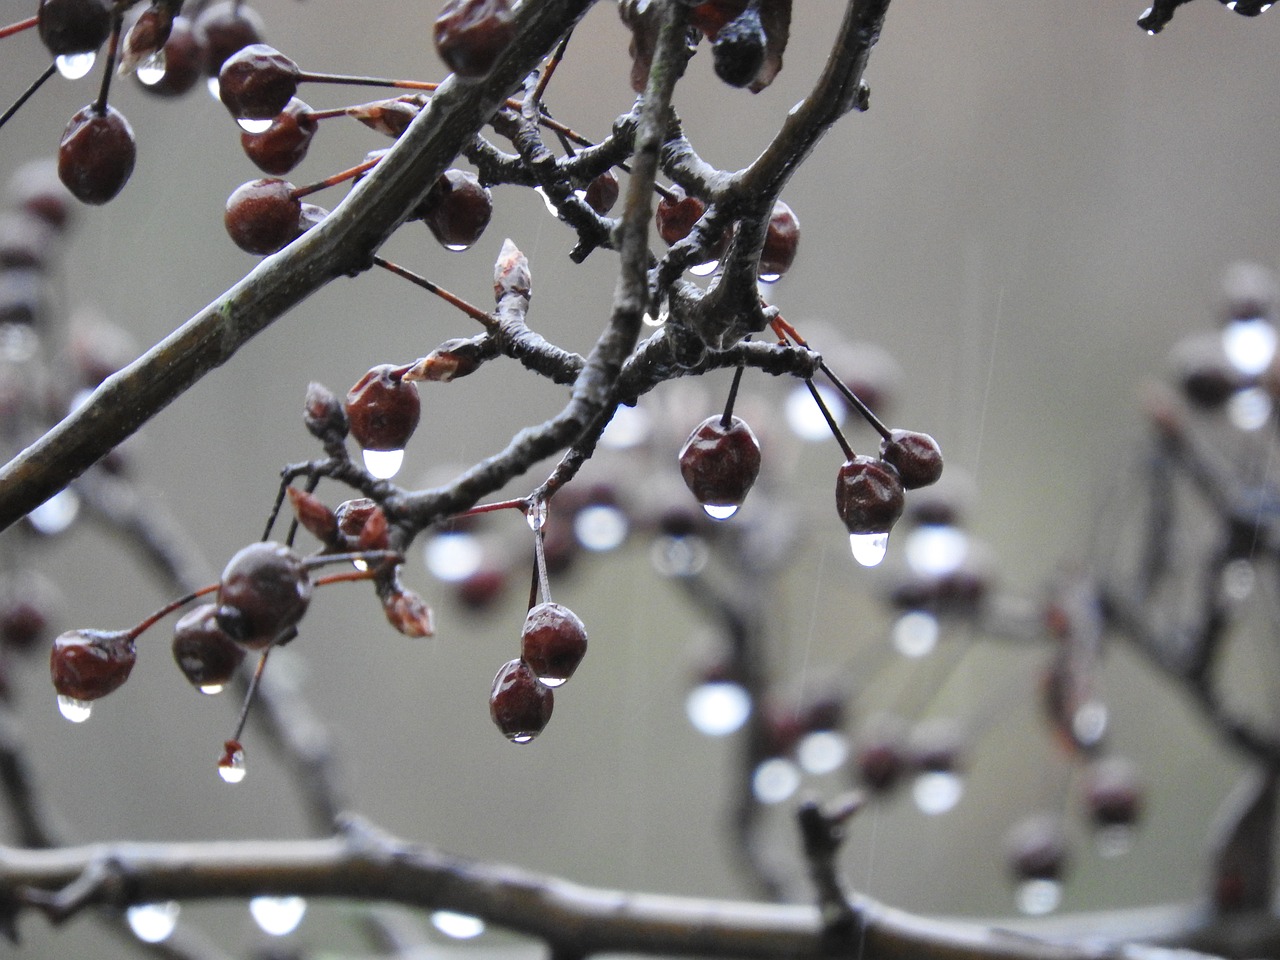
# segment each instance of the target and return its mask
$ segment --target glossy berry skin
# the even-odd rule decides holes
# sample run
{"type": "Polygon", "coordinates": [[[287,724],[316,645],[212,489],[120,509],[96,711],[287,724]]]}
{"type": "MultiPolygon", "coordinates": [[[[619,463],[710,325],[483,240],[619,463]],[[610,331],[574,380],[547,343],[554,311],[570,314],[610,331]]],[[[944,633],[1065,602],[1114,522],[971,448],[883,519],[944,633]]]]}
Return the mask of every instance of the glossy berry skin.
{"type": "Polygon", "coordinates": [[[757,478],[761,463],[760,445],[751,428],[740,418],[732,416],[726,427],[721,416],[713,416],[705,420],[694,429],[679,453],[680,470],[686,484],[697,500],[705,506],[737,506],[741,504],[757,478]]]}
{"type": "Polygon", "coordinates": [[[658,202],[655,213],[656,232],[666,244],[672,245],[685,238],[705,212],[706,206],[704,202],[695,196],[679,195],[673,199],[664,197],[658,202]]]}
{"type": "Polygon", "coordinates": [[[73,116],[62,136],[58,153],[58,174],[61,181],[76,198],[85,204],[100,205],[112,200],[123,188],[133,171],[136,158],[136,142],[131,126],[123,115],[109,104],[101,113],[93,103],[84,107],[73,116]]]}
{"type": "Polygon", "coordinates": [[[163,46],[165,67],[163,75],[154,83],[147,84],[139,81],[138,85],[147,92],[160,96],[169,97],[180,96],[193,88],[204,72],[205,52],[200,37],[190,20],[182,15],[173,18],[168,39],[163,46]]]}
{"type": "Polygon", "coordinates": [[[794,262],[797,253],[800,236],[800,227],[798,219],[789,205],[780,200],[775,202],[771,215],[759,263],[758,272],[763,277],[777,277],[786,273],[794,262]]]}
{"type": "Polygon", "coordinates": [[[233,556],[222,573],[217,596],[217,623],[236,642],[250,649],[262,649],[270,645],[287,630],[298,623],[307,610],[312,594],[312,581],[299,556],[292,550],[278,543],[266,541],[249,545],[233,556]]]}
{"type": "Polygon", "coordinates": [[[573,611],[559,603],[546,602],[535,605],[528,612],[522,632],[522,659],[542,682],[550,686],[558,686],[570,678],[585,655],[587,644],[587,635],[582,621],[573,611]]]}
{"type": "Polygon", "coordinates": [[[373,367],[347,392],[346,411],[351,435],[363,449],[378,451],[403,450],[415,430],[420,418],[421,404],[417,386],[399,376],[400,369],[386,364],[373,367]]]}
{"type": "Polygon", "coordinates": [[[294,194],[294,186],[287,181],[276,178],[263,178],[243,184],[234,191],[227,201],[224,223],[230,237],[237,246],[249,253],[264,255],[276,252],[286,246],[301,234],[302,203],[294,194]]]}
{"type": "Polygon", "coordinates": [[[110,32],[111,13],[109,5],[103,0],[40,0],[37,12],[37,29],[43,43],[54,56],[84,53],[95,51],[103,44],[110,32]]]}
{"type": "Polygon", "coordinates": [[[217,621],[217,604],[205,604],[189,610],[175,624],[172,651],[176,663],[190,683],[197,687],[220,686],[230,681],[245,656],[245,649],[234,641],[217,621]]]}
{"type": "Polygon", "coordinates": [[[620,188],[618,179],[612,170],[606,170],[590,182],[584,192],[584,200],[594,211],[602,216],[606,215],[614,206],[619,196],[620,188]]]}
{"type": "Polygon", "coordinates": [[[514,38],[516,26],[510,0],[447,0],[433,26],[433,37],[437,53],[450,70],[464,79],[478,79],[487,75],[501,54],[514,38]]]}
{"type": "Polygon", "coordinates": [[[270,126],[264,131],[257,133],[241,131],[241,144],[245,153],[258,168],[269,174],[280,177],[290,172],[302,161],[318,128],[318,123],[307,104],[294,97],[274,118],[270,126]]]}
{"type": "Polygon", "coordinates": [[[495,677],[489,699],[491,718],[500,731],[511,741],[521,744],[530,741],[544,729],[552,714],[554,702],[552,690],[541,682],[523,660],[515,659],[504,664],[495,677]]]}
{"type": "Polygon", "coordinates": [[[905,505],[904,487],[895,469],[889,464],[877,459],[865,456],[855,456],[852,460],[846,461],[839,470],[836,489],[837,512],[850,534],[887,533],[901,515],[905,505]]]}
{"type": "Polygon", "coordinates": [[[890,438],[881,442],[881,459],[896,468],[903,487],[908,491],[933,484],[940,478],[943,470],[943,460],[939,445],[931,436],[920,432],[898,429],[892,429],[890,438]]]}
{"type": "Polygon", "coordinates": [[[491,218],[493,207],[490,191],[482,185],[473,173],[452,168],[444,172],[432,187],[417,210],[437,241],[454,251],[472,246],[481,236],[491,218]]]}
{"type": "Polygon", "coordinates": [[[246,46],[262,42],[262,23],[260,17],[246,4],[225,0],[205,8],[195,21],[195,30],[200,44],[204,51],[204,73],[212,77],[218,76],[224,62],[234,53],[246,46]]]}
{"type": "Polygon", "coordinates": [[[282,111],[296,93],[300,76],[299,68],[293,60],[266,44],[255,43],[242,48],[226,59],[219,71],[219,98],[234,117],[246,119],[272,119],[282,111]]]}
{"type": "Polygon", "coordinates": [[[713,63],[716,74],[725,83],[735,87],[745,87],[755,79],[765,62],[766,46],[766,37],[756,4],[749,4],[741,14],[723,26],[716,34],[712,43],[713,63]]]}
{"type": "Polygon", "coordinates": [[[105,696],[118,688],[127,680],[136,660],[136,651],[133,639],[126,631],[101,631],[84,629],[66,632],[55,639],[51,652],[50,665],[53,684],[59,695],[83,701],[92,701],[105,696]]]}

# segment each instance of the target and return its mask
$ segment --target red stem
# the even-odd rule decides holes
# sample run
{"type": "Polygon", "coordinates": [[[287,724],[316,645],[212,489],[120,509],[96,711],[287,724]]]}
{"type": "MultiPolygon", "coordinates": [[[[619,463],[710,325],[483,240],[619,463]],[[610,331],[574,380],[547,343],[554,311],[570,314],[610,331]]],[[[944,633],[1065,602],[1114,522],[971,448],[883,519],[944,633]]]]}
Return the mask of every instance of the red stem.
{"type": "Polygon", "coordinates": [[[0,39],[13,35],[36,26],[39,19],[38,15],[28,18],[0,28],[0,39]]]}

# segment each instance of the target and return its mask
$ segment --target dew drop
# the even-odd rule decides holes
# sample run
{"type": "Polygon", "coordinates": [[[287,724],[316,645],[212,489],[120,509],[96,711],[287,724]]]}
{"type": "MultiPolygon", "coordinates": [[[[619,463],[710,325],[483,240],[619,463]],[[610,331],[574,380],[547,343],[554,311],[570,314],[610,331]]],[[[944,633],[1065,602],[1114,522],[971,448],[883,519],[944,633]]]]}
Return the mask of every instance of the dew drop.
{"type": "Polygon", "coordinates": [[[902,655],[913,659],[924,657],[935,649],[939,635],[939,625],[935,615],[925,611],[911,611],[902,615],[895,623],[892,629],[892,640],[895,650],[902,655]]]}
{"type": "Polygon", "coordinates": [[[1238,429],[1248,432],[1256,431],[1266,425],[1270,418],[1273,407],[1271,398],[1264,389],[1252,387],[1237,391],[1228,401],[1227,414],[1232,424],[1238,429]]]}
{"type": "Polygon", "coordinates": [[[96,53],[91,51],[82,53],[64,54],[55,57],[56,68],[63,77],[69,80],[78,80],[87,75],[92,69],[96,61],[96,53]]]}
{"type": "Polygon", "coordinates": [[[211,696],[221,693],[226,687],[222,684],[209,684],[198,687],[200,693],[211,696]]]}
{"type": "Polygon", "coordinates": [[[797,745],[797,760],[805,772],[817,776],[829,774],[841,768],[849,757],[849,747],[847,739],[842,733],[832,730],[818,730],[806,734],[797,745]]]}
{"type": "Polygon", "coordinates": [[[145,86],[153,86],[161,81],[165,76],[167,65],[164,49],[160,49],[149,55],[139,62],[135,72],[136,79],[145,86]]]}
{"type": "Polygon", "coordinates": [[[713,260],[700,264],[689,266],[688,271],[695,276],[702,277],[708,276],[715,272],[719,265],[719,260],[713,260]]]}
{"type": "Polygon", "coordinates": [[[774,757],[764,761],[756,767],[752,779],[752,790],[757,800],[764,804],[778,804],[790,798],[800,786],[801,776],[799,769],[789,759],[774,757]]]}
{"type": "Polygon", "coordinates": [[[703,504],[703,511],[711,518],[717,520],[726,520],[733,516],[738,511],[739,506],[735,504],[719,505],[721,504],[703,504]]]}
{"type": "Polygon", "coordinates": [[[299,896],[258,896],[249,900],[249,910],[256,924],[266,933],[273,936],[284,936],[293,932],[301,922],[307,908],[307,901],[299,896]]]}
{"type": "Polygon", "coordinates": [[[424,547],[424,560],[429,571],[436,577],[445,582],[462,582],[480,569],[484,560],[482,547],[478,538],[468,533],[451,532],[438,534],[430,539],[424,547]]]}
{"type": "Polygon", "coordinates": [[[867,567],[874,567],[882,562],[887,552],[888,532],[866,534],[850,534],[850,543],[854,559],[861,565],[867,567]]]}
{"type": "Polygon", "coordinates": [[[524,744],[530,742],[535,738],[536,734],[531,732],[522,732],[518,731],[508,735],[509,742],[519,744],[524,744]]]}
{"type": "Polygon", "coordinates": [[[696,686],[689,694],[686,700],[686,712],[692,726],[701,733],[708,736],[726,736],[739,730],[749,717],[752,707],[750,696],[740,684],[730,681],[710,681],[696,686]]]}
{"type": "Polygon", "coordinates": [[[462,252],[470,248],[470,244],[445,244],[445,249],[454,252],[462,252]]]}
{"type": "Polygon", "coordinates": [[[250,134],[256,134],[263,133],[271,127],[272,123],[272,119],[258,119],[240,118],[235,121],[243,131],[250,134]]]}
{"type": "Polygon", "coordinates": [[[761,274],[757,277],[760,283],[769,284],[776,283],[780,278],[781,274],[772,273],[774,274],[761,274]]]}
{"type": "Polygon", "coordinates": [[[541,500],[530,504],[526,511],[526,520],[531,530],[536,533],[542,529],[546,522],[548,514],[548,506],[546,500],[541,500]]]}
{"type": "Polygon", "coordinates": [[[212,76],[207,79],[207,89],[210,96],[217,102],[221,103],[220,92],[220,86],[218,77],[212,76]]]}
{"type": "Polygon", "coordinates": [[[1222,346],[1228,360],[1240,372],[1250,376],[1255,376],[1265,371],[1275,357],[1277,346],[1277,332],[1274,326],[1264,317],[1231,320],[1223,327],[1221,335],[1222,346]]]}
{"type": "Polygon", "coordinates": [[[605,504],[596,504],[585,508],[578,512],[574,519],[574,532],[577,539],[583,547],[594,552],[605,552],[613,550],[622,545],[626,538],[629,530],[629,524],[625,513],[613,505],[605,504]]]}
{"type": "Polygon", "coordinates": [[[366,449],[362,451],[364,464],[369,473],[378,479],[390,479],[396,475],[403,463],[405,451],[403,449],[384,451],[366,449]]]}
{"type": "Polygon", "coordinates": [[[1096,746],[1101,742],[1106,733],[1109,720],[1108,710],[1105,704],[1096,700],[1090,700],[1078,706],[1071,720],[1072,733],[1078,744],[1086,748],[1096,746]]]}
{"type": "Polygon", "coordinates": [[[538,679],[540,683],[549,688],[556,688],[564,684],[568,678],[564,677],[540,676],[538,679]]]}
{"type": "MultiPolygon", "coordinates": [[[[808,442],[821,442],[831,439],[830,427],[806,387],[800,386],[791,391],[785,402],[784,412],[788,427],[799,438],[808,442]]],[[[842,398],[826,385],[818,385],[816,389],[839,426],[846,419],[847,408],[842,398]]]]}
{"type": "Polygon", "coordinates": [[[1020,912],[1029,916],[1042,916],[1050,913],[1057,909],[1062,899],[1062,885],[1058,880],[1042,879],[1028,879],[1018,884],[1015,893],[1015,901],[1020,912]]]}
{"type": "Polygon", "coordinates": [[[59,711],[64,718],[73,723],[82,723],[88,720],[91,714],[93,705],[91,701],[85,701],[63,695],[58,695],[57,704],[59,711]]]}
{"type": "Polygon", "coordinates": [[[227,783],[234,784],[242,782],[246,775],[245,754],[240,744],[234,740],[228,740],[224,746],[224,753],[218,764],[218,774],[227,783]]]}
{"type": "Polygon", "coordinates": [[[951,771],[926,771],[915,778],[912,789],[913,799],[918,809],[926,815],[935,816],[949,812],[957,806],[963,795],[964,787],[962,777],[951,771]]]}
{"type": "Polygon", "coordinates": [[[134,935],[143,942],[153,944],[162,942],[170,936],[176,927],[181,907],[175,900],[157,903],[137,904],[126,909],[126,919],[134,935]]]}
{"type": "Polygon", "coordinates": [[[37,532],[47,536],[52,536],[62,533],[70,527],[78,515],[80,504],[79,498],[71,489],[64,489],[27,514],[27,519],[37,532]]]}
{"type": "Polygon", "coordinates": [[[432,913],[430,917],[432,924],[443,934],[454,939],[472,939],[485,932],[485,923],[481,918],[451,911],[440,910],[432,913]]]}
{"type": "Polygon", "coordinates": [[[907,538],[904,551],[908,565],[917,573],[928,576],[944,576],[955,572],[963,563],[969,552],[969,538],[963,531],[954,526],[942,524],[925,524],[912,531],[907,538]]]}
{"type": "Polygon", "coordinates": [[[659,574],[670,577],[685,577],[697,575],[705,568],[709,558],[709,549],[702,537],[692,536],[661,536],[655,539],[650,554],[652,565],[659,574]]]}

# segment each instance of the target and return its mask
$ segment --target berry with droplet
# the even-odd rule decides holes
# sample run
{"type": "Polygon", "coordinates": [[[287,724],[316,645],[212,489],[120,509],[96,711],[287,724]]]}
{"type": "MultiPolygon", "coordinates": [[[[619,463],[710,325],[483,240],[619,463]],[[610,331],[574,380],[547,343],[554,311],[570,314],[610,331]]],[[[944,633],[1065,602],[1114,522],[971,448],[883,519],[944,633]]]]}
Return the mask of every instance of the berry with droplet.
{"type": "Polygon", "coordinates": [[[904,487],[893,466],[875,458],[859,455],[843,464],[838,473],[836,492],[837,512],[851,534],[887,533],[901,515],[905,506],[904,487]]]}
{"type": "Polygon", "coordinates": [[[705,420],[694,429],[679,453],[680,470],[686,484],[697,500],[705,506],[740,506],[759,474],[761,459],[759,442],[750,427],[738,416],[731,416],[727,425],[721,416],[713,416],[705,420]]]}
{"type": "Polygon", "coordinates": [[[772,210],[758,267],[759,274],[765,278],[781,276],[787,272],[793,263],[797,254],[800,235],[800,226],[794,211],[785,202],[777,200],[772,210]]]}
{"type": "Polygon", "coordinates": [[[286,246],[301,234],[302,203],[295,195],[293,184],[277,178],[262,178],[241,185],[230,196],[226,205],[224,223],[228,233],[237,246],[249,253],[264,255],[274,253],[286,246]]]}
{"type": "Polygon", "coordinates": [[[473,173],[457,169],[449,169],[439,177],[417,209],[417,213],[442,245],[454,250],[459,250],[471,246],[479,239],[491,219],[493,207],[490,191],[482,185],[473,173]]]}
{"type": "Polygon", "coordinates": [[[694,225],[705,214],[706,206],[701,199],[687,195],[678,186],[671,190],[672,196],[660,198],[655,211],[655,221],[658,234],[665,243],[672,245],[688,236],[694,225]]]}
{"type": "Polygon", "coordinates": [[[230,681],[245,656],[245,649],[229,636],[217,618],[218,606],[211,603],[192,608],[175,623],[172,651],[176,663],[189,682],[198,688],[219,687],[230,681]]]}
{"type": "Polygon", "coordinates": [[[918,432],[900,429],[892,429],[889,438],[881,441],[881,459],[895,467],[903,488],[910,490],[934,484],[940,477],[943,470],[943,460],[939,445],[930,435],[918,432]]]}
{"type": "Polygon", "coordinates": [[[448,68],[462,78],[477,79],[487,75],[499,57],[515,37],[516,23],[510,0],[447,0],[434,24],[433,37],[437,53],[448,68]]]}
{"type": "Polygon", "coordinates": [[[739,15],[724,25],[716,34],[712,43],[713,63],[716,74],[725,83],[735,87],[745,87],[756,78],[764,64],[766,52],[766,38],[757,3],[749,3],[739,15]]]}
{"type": "Polygon", "coordinates": [[[531,669],[523,660],[515,659],[504,664],[495,677],[489,699],[491,719],[511,742],[524,743],[533,739],[544,729],[553,711],[554,697],[551,689],[539,681],[531,669]]]}
{"type": "Polygon", "coordinates": [[[536,605],[528,611],[522,633],[522,658],[533,672],[545,685],[558,686],[570,678],[585,655],[587,644],[587,636],[583,622],[573,611],[561,604],[548,601],[536,605]]]}
{"type": "Polygon", "coordinates": [[[421,407],[419,393],[414,383],[403,380],[402,368],[384,364],[373,367],[347,392],[346,411],[352,437],[366,450],[386,451],[403,449],[418,425],[421,407]]]}
{"type": "Polygon", "coordinates": [[[246,546],[231,558],[221,576],[217,597],[217,622],[233,640],[251,649],[261,649],[270,645],[287,630],[298,623],[307,610],[312,594],[312,581],[301,559],[293,550],[279,543],[264,541],[246,546]]]}
{"type": "Polygon", "coordinates": [[[58,174],[61,181],[77,199],[87,204],[102,205],[117,196],[132,174],[136,158],[136,142],[132,129],[124,115],[108,104],[101,112],[94,103],[84,107],[73,116],[62,136],[58,153],[58,174]]]}
{"type": "Polygon", "coordinates": [[[262,20],[248,4],[234,0],[225,0],[207,7],[197,18],[194,25],[201,46],[204,50],[204,73],[211,77],[217,77],[224,62],[234,53],[246,46],[262,42],[262,20]]]}
{"type": "Polygon", "coordinates": [[[127,680],[136,661],[136,650],[132,633],[125,631],[105,631],[82,629],[67,632],[56,638],[51,650],[50,667],[53,684],[58,694],[79,701],[91,701],[103,697],[117,689],[127,680]]]}
{"type": "Polygon", "coordinates": [[[183,16],[175,16],[168,37],[163,46],[163,71],[154,82],[144,82],[147,78],[145,70],[141,75],[135,71],[135,78],[143,89],[155,95],[170,97],[182,95],[192,89],[203,74],[206,52],[201,37],[190,20],[183,16]]]}
{"type": "Polygon", "coordinates": [[[301,74],[297,65],[292,59],[267,44],[253,43],[241,48],[226,59],[219,71],[219,98],[235,118],[247,119],[271,119],[277,116],[295,95],[301,74]]]}
{"type": "Polygon", "coordinates": [[[265,172],[277,176],[282,176],[295,168],[305,156],[319,125],[308,104],[294,97],[272,120],[269,128],[260,132],[241,131],[241,144],[245,153],[253,163],[265,172]]]}
{"type": "Polygon", "coordinates": [[[102,0],[40,0],[37,12],[37,30],[42,41],[54,56],[71,55],[96,51],[110,34],[111,12],[110,5],[102,0]]]}

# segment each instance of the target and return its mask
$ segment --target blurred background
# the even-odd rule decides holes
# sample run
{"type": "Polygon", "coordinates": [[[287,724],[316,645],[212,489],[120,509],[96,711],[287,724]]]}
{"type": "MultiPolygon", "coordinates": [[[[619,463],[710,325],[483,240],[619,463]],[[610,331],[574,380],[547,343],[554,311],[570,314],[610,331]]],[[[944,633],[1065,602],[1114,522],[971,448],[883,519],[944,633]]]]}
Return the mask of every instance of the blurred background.
{"type": "MultiPolygon", "coordinates": [[[[1107,491],[1127,482],[1143,428],[1136,397],[1182,336],[1215,326],[1222,269],[1241,258],[1276,266],[1280,197],[1272,180],[1280,137],[1272,101],[1280,84],[1280,14],[1245,20],[1210,0],[1187,5],[1158,38],[1135,27],[1142,3],[1091,5],[929,0],[893,6],[870,63],[871,111],[849,116],[823,141],[783,194],[803,226],[798,261],[768,295],[815,346],[866,341],[890,352],[902,369],[889,420],[937,437],[950,474],[969,478],[968,529],[989,547],[1002,589],[1037,599],[1054,572],[1079,561],[1107,491]]],[[[494,520],[513,550],[513,590],[483,616],[460,609],[414,554],[405,580],[437,605],[438,636],[413,642],[392,633],[362,586],[321,591],[285,664],[329,726],[355,808],[394,834],[467,856],[509,862],[586,884],[715,897],[748,896],[729,845],[734,739],[700,736],[684,715],[709,625],[653,567],[644,541],[580,561],[554,592],[587,622],[592,649],[543,736],[524,749],[507,744],[487,718],[487,689],[498,666],[516,654],[529,555],[515,514],[494,520]]],[[[297,308],[148,425],[132,452],[156,505],[178,514],[214,569],[259,534],[282,466],[319,453],[299,421],[309,380],[342,392],[375,362],[406,363],[475,325],[401,279],[374,273],[332,284],[297,308]]],[[[59,717],[41,655],[13,677],[21,721],[46,798],[75,841],[300,837],[306,830],[292,786],[270,753],[246,736],[250,776],[233,789],[213,769],[238,705],[194,693],[171,664],[166,627],[144,637],[132,681],[76,727],[59,717]]],[[[1073,779],[1042,723],[1036,682],[1043,655],[976,639],[941,685],[916,664],[867,677],[868,696],[890,702],[929,687],[926,712],[949,716],[999,706],[970,760],[963,800],[946,816],[925,817],[905,798],[872,809],[851,827],[848,876],[855,888],[908,910],[975,916],[1012,913],[1001,837],[1026,811],[1065,804],[1073,779]]],[[[127,82],[111,96],[138,134],[138,167],[119,199],[81,213],[60,273],[68,313],[97,312],[129,330],[139,350],[166,334],[254,266],[220,226],[226,195],[256,174],[224,109],[200,91],[174,102],[155,99],[127,82]]],[[[1188,900],[1201,893],[1207,826],[1238,769],[1172,693],[1121,647],[1109,656],[1104,684],[1116,747],[1139,762],[1149,787],[1149,815],[1129,856],[1105,861],[1082,848],[1064,897],[1064,911],[1188,900]]],[[[804,526],[805,545],[777,588],[775,670],[780,684],[803,684],[875,662],[889,622],[874,599],[881,572],[856,567],[829,506],[839,448],[786,439],[782,385],[748,376],[741,404],[762,438],[771,488],[804,526]]],[[[510,236],[530,259],[535,291],[530,326],[566,348],[586,352],[609,309],[616,259],[600,251],[579,268],[567,260],[573,240],[530,191],[499,187],[487,235],[466,254],[444,252],[420,223],[404,227],[383,252],[479,305],[487,303],[497,248],[510,236]]],[[[436,79],[443,75],[429,40],[437,3],[258,0],[268,39],[308,70],[436,79]]],[[[798,3],[782,76],[757,96],[718,83],[704,48],[675,98],[688,137],[709,162],[733,170],[753,159],[818,74],[841,3],[798,3]]],[[[559,409],[564,392],[496,362],[463,382],[423,387],[423,420],[399,480],[427,484],[500,448],[512,432],[559,409]]],[[[66,593],[62,626],[128,626],[169,598],[120,542],[89,526],[22,548],[66,593]]],[[[557,117],[596,137],[631,105],[625,35],[613,4],[601,3],[580,27],[546,100],[557,117]]],[[[53,154],[67,118],[96,95],[98,74],[74,84],[55,77],[0,133],[0,170],[53,154]]],[[[351,165],[386,142],[356,123],[326,121],[293,182],[307,183],[351,165]]],[[[85,920],[57,932],[26,916],[18,957],[115,956],[85,920]]],[[[722,404],[727,374],[670,386],[661,428],[677,439],[722,404]]],[[[347,905],[314,905],[297,942],[320,953],[364,949],[343,923],[347,905]]],[[[36,37],[3,40],[3,99],[13,99],[48,61],[36,37]]],[[[204,904],[184,911],[234,949],[262,939],[241,906],[204,904]]],[[[791,800],[776,807],[778,856],[792,856],[791,800]]],[[[654,497],[662,468],[628,469],[635,496],[654,497]]],[[[839,771],[800,788],[827,797],[848,785],[839,771]]],[[[314,108],[346,104],[342,89],[303,91],[314,108]]],[[[490,933],[465,949],[524,948],[490,933]]],[[[30,1],[5,0],[6,23],[30,14],[30,1]]],[[[508,491],[521,497],[541,473],[508,491]]],[[[315,198],[333,207],[341,189],[315,198]]]]}

